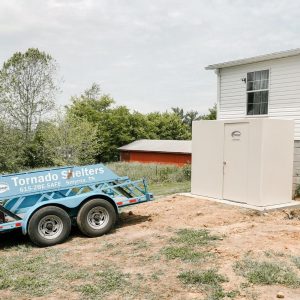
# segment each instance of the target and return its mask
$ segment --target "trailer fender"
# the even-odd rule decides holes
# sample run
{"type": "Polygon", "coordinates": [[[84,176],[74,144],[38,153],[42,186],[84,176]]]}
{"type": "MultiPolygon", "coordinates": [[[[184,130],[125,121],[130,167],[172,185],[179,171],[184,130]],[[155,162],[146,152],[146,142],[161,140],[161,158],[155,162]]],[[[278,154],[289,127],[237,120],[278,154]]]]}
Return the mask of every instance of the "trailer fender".
{"type": "Polygon", "coordinates": [[[22,232],[25,236],[26,235],[28,231],[28,224],[32,215],[38,210],[43,207],[50,206],[57,206],[67,211],[71,210],[69,209],[79,208],[85,203],[89,200],[97,197],[105,199],[111,203],[114,207],[118,213],[118,209],[116,204],[114,200],[109,197],[105,194],[91,192],[89,193],[85,193],[80,195],[72,196],[67,198],[63,198],[55,200],[45,202],[41,202],[31,207],[26,213],[23,218],[22,223],[22,232]]]}

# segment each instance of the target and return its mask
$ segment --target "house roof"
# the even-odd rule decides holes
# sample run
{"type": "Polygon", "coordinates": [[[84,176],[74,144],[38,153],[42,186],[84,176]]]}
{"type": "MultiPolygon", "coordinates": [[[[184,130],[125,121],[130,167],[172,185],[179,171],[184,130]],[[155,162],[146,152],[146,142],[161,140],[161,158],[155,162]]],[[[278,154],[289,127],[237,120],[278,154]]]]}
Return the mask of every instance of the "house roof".
{"type": "Polygon", "coordinates": [[[298,49],[287,50],[287,51],[276,52],[268,54],[256,56],[253,57],[236,60],[229,61],[221,63],[210,65],[205,68],[207,70],[211,70],[229,67],[253,63],[270,60],[275,59],[283,58],[293,56],[300,55],[300,48],[296,48],[298,49]]]}
{"type": "Polygon", "coordinates": [[[126,145],[119,148],[118,149],[122,151],[134,151],[151,152],[155,152],[178,153],[191,153],[192,147],[192,141],[190,140],[157,140],[141,139],[143,140],[138,140],[126,145]]]}

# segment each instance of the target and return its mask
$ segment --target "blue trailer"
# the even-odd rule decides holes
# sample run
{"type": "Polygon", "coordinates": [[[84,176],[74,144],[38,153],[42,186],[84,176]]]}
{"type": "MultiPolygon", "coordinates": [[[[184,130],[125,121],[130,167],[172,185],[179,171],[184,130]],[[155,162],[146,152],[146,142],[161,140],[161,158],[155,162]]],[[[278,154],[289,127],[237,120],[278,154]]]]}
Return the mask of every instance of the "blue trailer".
{"type": "Polygon", "coordinates": [[[120,177],[102,164],[85,166],[54,168],[28,172],[18,173],[0,176],[0,233],[21,228],[24,235],[28,235],[32,242],[39,246],[51,246],[63,242],[68,238],[72,225],[77,225],[83,234],[90,237],[97,237],[109,232],[116,222],[120,208],[152,200],[154,196],[148,192],[146,180],[131,181],[128,177],[120,177]]]}

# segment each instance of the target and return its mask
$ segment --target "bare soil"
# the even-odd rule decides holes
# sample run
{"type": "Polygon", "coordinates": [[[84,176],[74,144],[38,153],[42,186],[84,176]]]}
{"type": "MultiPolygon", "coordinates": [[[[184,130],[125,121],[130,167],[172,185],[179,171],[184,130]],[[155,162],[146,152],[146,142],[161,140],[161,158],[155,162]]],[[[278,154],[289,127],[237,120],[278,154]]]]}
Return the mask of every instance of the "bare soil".
{"type": "MultiPolygon", "coordinates": [[[[286,213],[282,211],[261,214],[251,210],[200,199],[176,195],[172,195],[155,201],[127,208],[121,215],[118,226],[109,234],[98,238],[90,239],[75,232],[68,242],[51,248],[47,251],[54,249],[63,250],[63,260],[78,269],[90,270],[96,267],[103,268],[115,267],[128,276],[131,285],[121,290],[116,290],[103,296],[104,299],[204,299],[208,297],[206,291],[200,288],[184,285],[178,278],[178,274],[183,271],[194,270],[199,270],[203,268],[216,267],[219,273],[228,277],[229,281],[222,285],[226,291],[239,291],[234,299],[275,299],[279,291],[285,295],[285,299],[300,300],[300,288],[294,288],[277,285],[255,285],[247,283],[246,279],[236,274],[233,269],[233,265],[238,261],[249,255],[258,259],[263,259],[268,253],[274,255],[274,259],[286,259],[287,264],[292,256],[300,256],[300,214],[296,211],[288,218],[286,213]],[[223,238],[207,248],[210,253],[214,254],[214,259],[210,258],[204,262],[186,262],[179,259],[169,260],[163,254],[163,249],[172,244],[171,238],[175,236],[177,231],[184,228],[197,229],[205,229],[223,238]]],[[[67,281],[65,287],[54,290],[51,295],[47,295],[46,299],[81,299],[86,296],[76,290],[76,286],[86,282],[82,279],[67,281]]],[[[14,298],[15,292],[5,290],[0,293],[0,298],[14,298]]],[[[30,255],[38,254],[42,250],[34,247],[30,255]]],[[[19,295],[18,299],[28,299],[27,295],[23,297],[19,295]]],[[[6,244],[5,237],[2,241],[2,246],[6,244]]],[[[6,245],[13,246],[9,240],[6,245]]],[[[18,252],[13,247],[12,252],[18,252]]]]}

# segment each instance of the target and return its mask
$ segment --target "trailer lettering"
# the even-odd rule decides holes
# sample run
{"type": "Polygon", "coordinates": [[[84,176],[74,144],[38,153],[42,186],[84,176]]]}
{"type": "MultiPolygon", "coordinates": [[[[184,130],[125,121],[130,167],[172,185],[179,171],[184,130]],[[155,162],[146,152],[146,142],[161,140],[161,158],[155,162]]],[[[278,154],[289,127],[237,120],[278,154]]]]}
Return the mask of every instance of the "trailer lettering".
{"type": "Polygon", "coordinates": [[[93,169],[91,168],[82,168],[73,172],[71,178],[69,175],[70,171],[64,170],[61,173],[62,179],[66,179],[77,178],[85,176],[91,176],[99,174],[103,174],[104,172],[103,166],[98,168],[93,169]]]}
{"type": "MultiPolygon", "coordinates": [[[[96,169],[96,172],[98,170],[99,175],[100,174],[103,174],[104,172],[104,171],[103,167],[98,167],[100,168],[96,169]]],[[[95,173],[97,174],[97,172],[95,173]]]]}
{"type": "Polygon", "coordinates": [[[58,187],[60,186],[60,182],[56,181],[56,182],[47,183],[47,188],[51,188],[58,187]]]}
{"type": "Polygon", "coordinates": [[[40,183],[50,182],[54,181],[58,181],[59,178],[57,174],[53,174],[49,173],[44,176],[40,175],[41,176],[35,176],[24,178],[20,178],[17,176],[11,177],[15,187],[20,186],[28,185],[32,185],[40,183]]]}
{"type": "MultiPolygon", "coordinates": [[[[44,172],[44,174],[39,173],[35,173],[31,174],[27,177],[22,176],[18,174],[9,178],[12,182],[12,186],[19,189],[22,193],[41,190],[48,188],[55,188],[63,185],[63,182],[60,180],[64,180],[66,185],[71,185],[82,184],[90,182],[95,180],[95,176],[98,175],[104,174],[105,170],[102,166],[98,167],[95,166],[94,168],[84,167],[74,169],[72,168],[55,173],[48,172],[44,172]]],[[[5,192],[7,188],[0,184],[0,193],[5,192]]]]}
{"type": "Polygon", "coordinates": [[[17,181],[16,181],[18,177],[13,177],[11,178],[13,181],[15,186],[17,186],[17,181]]]}

